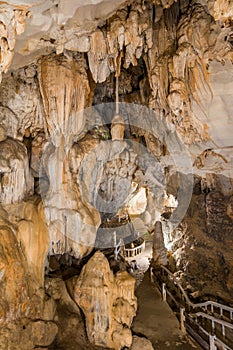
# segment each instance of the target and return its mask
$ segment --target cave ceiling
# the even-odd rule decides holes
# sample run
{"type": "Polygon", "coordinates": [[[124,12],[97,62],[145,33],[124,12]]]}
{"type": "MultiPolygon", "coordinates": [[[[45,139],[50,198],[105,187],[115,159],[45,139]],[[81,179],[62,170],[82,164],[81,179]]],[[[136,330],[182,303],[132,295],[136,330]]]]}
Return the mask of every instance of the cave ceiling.
{"type": "MultiPolygon", "coordinates": [[[[147,2],[118,0],[114,1],[88,0],[84,2],[72,0],[66,1],[8,1],[1,4],[2,42],[2,71],[14,70],[36,62],[40,56],[52,53],[80,52],[87,54],[87,62],[95,82],[104,82],[112,72],[116,70],[117,58],[120,52],[124,52],[124,66],[137,65],[138,59],[142,57],[146,63],[150,86],[152,90],[150,105],[153,109],[165,110],[168,120],[175,124],[178,132],[184,142],[188,144],[194,162],[197,156],[203,158],[203,152],[207,149],[214,149],[226,162],[219,167],[219,156],[216,163],[213,154],[208,154],[207,171],[224,167],[224,174],[229,175],[232,166],[230,152],[232,144],[232,112],[231,94],[233,81],[232,70],[232,5],[230,1],[207,0],[193,1],[156,0],[147,2]]],[[[202,167],[197,171],[201,174],[204,167],[202,160],[202,167]]]]}

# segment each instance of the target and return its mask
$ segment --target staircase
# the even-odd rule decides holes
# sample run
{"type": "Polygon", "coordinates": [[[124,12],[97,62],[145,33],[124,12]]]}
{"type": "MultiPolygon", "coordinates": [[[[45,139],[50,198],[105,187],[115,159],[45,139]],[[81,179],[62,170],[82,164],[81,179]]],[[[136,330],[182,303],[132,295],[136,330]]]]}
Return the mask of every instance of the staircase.
{"type": "Polygon", "coordinates": [[[233,350],[233,308],[213,301],[208,301],[201,303],[192,303],[179,281],[167,267],[161,265],[150,270],[151,281],[158,284],[159,289],[162,295],[163,300],[168,302],[168,303],[179,319],[183,332],[188,332],[200,345],[203,349],[210,350],[233,350]]]}

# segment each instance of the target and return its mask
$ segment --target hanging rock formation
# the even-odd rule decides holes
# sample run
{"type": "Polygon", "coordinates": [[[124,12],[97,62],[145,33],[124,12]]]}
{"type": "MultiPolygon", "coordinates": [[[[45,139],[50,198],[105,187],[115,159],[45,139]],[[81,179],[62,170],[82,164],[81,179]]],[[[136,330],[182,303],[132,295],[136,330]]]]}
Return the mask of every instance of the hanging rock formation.
{"type": "Polygon", "coordinates": [[[13,58],[16,41],[16,36],[24,32],[26,23],[26,17],[31,14],[27,11],[28,7],[22,4],[21,6],[7,4],[5,1],[1,6],[0,15],[0,48],[1,52],[0,59],[0,82],[2,78],[2,73],[6,73],[10,66],[13,58]]]}
{"type": "Polygon", "coordinates": [[[79,212],[80,204],[79,185],[75,183],[69,167],[69,153],[74,139],[79,137],[84,128],[85,124],[83,110],[87,104],[90,91],[83,58],[76,60],[72,57],[56,56],[52,55],[49,60],[43,57],[40,63],[39,79],[46,117],[47,131],[50,137],[50,144],[46,145],[43,151],[43,166],[49,180],[49,188],[44,198],[45,210],[45,214],[49,229],[50,239],[50,254],[58,254],[69,253],[77,258],[80,258],[92,251],[95,240],[96,229],[99,224],[98,213],[95,213],[95,209],[87,206],[82,202],[82,208],[79,212]]]}

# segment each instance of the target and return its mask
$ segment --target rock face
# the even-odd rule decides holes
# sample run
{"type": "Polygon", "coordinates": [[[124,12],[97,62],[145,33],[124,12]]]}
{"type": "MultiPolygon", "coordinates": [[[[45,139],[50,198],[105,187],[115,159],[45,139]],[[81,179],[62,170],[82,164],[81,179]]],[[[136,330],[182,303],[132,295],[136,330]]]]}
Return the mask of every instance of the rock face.
{"type": "Polygon", "coordinates": [[[38,321],[33,323],[32,324],[32,332],[33,342],[35,345],[36,346],[40,346],[44,347],[50,345],[53,341],[57,333],[58,330],[57,325],[51,322],[46,322],[38,321]]]}
{"type": "Polygon", "coordinates": [[[32,177],[29,171],[29,163],[27,151],[26,147],[23,144],[11,139],[6,139],[0,143],[0,161],[1,181],[0,196],[0,200],[2,204],[9,204],[16,203],[21,201],[27,196],[33,194],[33,188],[34,186],[32,177]]]}
{"type": "Polygon", "coordinates": [[[136,153],[128,145],[125,141],[103,141],[89,154],[87,154],[82,163],[78,178],[82,177],[82,183],[79,179],[81,185],[82,193],[87,202],[88,202],[95,206],[100,212],[107,213],[111,213],[115,214],[120,207],[122,206],[130,191],[131,183],[134,173],[137,167],[136,153]]]}
{"type": "Polygon", "coordinates": [[[133,340],[132,345],[130,349],[133,350],[142,350],[140,349],[147,350],[154,350],[154,349],[151,342],[147,339],[145,338],[141,338],[137,336],[133,336],[133,340]]]}
{"type": "Polygon", "coordinates": [[[87,332],[89,340],[92,344],[109,347],[118,350],[125,346],[130,347],[132,342],[132,335],[130,329],[131,324],[137,308],[137,303],[134,294],[134,288],[135,280],[125,271],[119,272],[114,276],[105,257],[101,252],[97,252],[89,261],[82,271],[75,285],[74,292],[74,298],[85,314],[87,332]]]}
{"type": "MultiPolygon", "coordinates": [[[[187,291],[194,292],[198,291],[198,296],[207,299],[212,298],[219,298],[220,301],[225,300],[231,303],[232,287],[232,261],[231,257],[232,251],[232,221],[227,214],[227,210],[232,190],[232,185],[230,179],[219,176],[210,176],[208,183],[197,181],[196,186],[189,209],[182,224],[178,229],[173,232],[169,240],[169,248],[173,253],[178,271],[177,274],[187,291]],[[228,187],[228,193],[225,192],[228,187]]],[[[163,229],[166,233],[166,228],[163,229]]]]}
{"type": "Polygon", "coordinates": [[[1,306],[0,304],[1,312],[1,326],[9,322],[24,316],[28,312],[29,306],[29,282],[27,276],[26,263],[23,256],[15,236],[14,226],[6,220],[7,215],[1,208],[0,217],[1,222],[0,239],[0,250],[1,248],[0,261],[1,299],[1,306]]]}
{"type": "Polygon", "coordinates": [[[27,261],[29,271],[31,275],[31,279],[38,285],[43,288],[44,284],[44,271],[46,263],[49,246],[49,236],[43,209],[42,202],[37,199],[33,201],[23,202],[10,208],[11,217],[10,218],[18,228],[16,235],[18,243],[27,261]]]}

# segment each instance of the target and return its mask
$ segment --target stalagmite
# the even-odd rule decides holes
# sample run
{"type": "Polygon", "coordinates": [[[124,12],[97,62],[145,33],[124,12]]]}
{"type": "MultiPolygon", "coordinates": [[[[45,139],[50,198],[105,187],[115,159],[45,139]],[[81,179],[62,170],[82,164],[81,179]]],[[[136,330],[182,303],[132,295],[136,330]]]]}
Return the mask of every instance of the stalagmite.
{"type": "Polygon", "coordinates": [[[125,271],[119,272],[114,276],[104,255],[100,252],[96,252],[83,269],[74,287],[74,299],[84,312],[86,320],[87,335],[91,343],[99,346],[112,348],[116,350],[120,350],[125,346],[130,348],[132,341],[132,335],[129,327],[130,327],[137,308],[137,302],[134,293],[134,286],[135,280],[125,271]]]}
{"type": "Polygon", "coordinates": [[[157,265],[167,265],[168,262],[166,254],[166,250],[164,242],[164,237],[163,232],[162,225],[161,221],[157,221],[155,224],[154,232],[153,251],[153,259],[157,265]]]}

